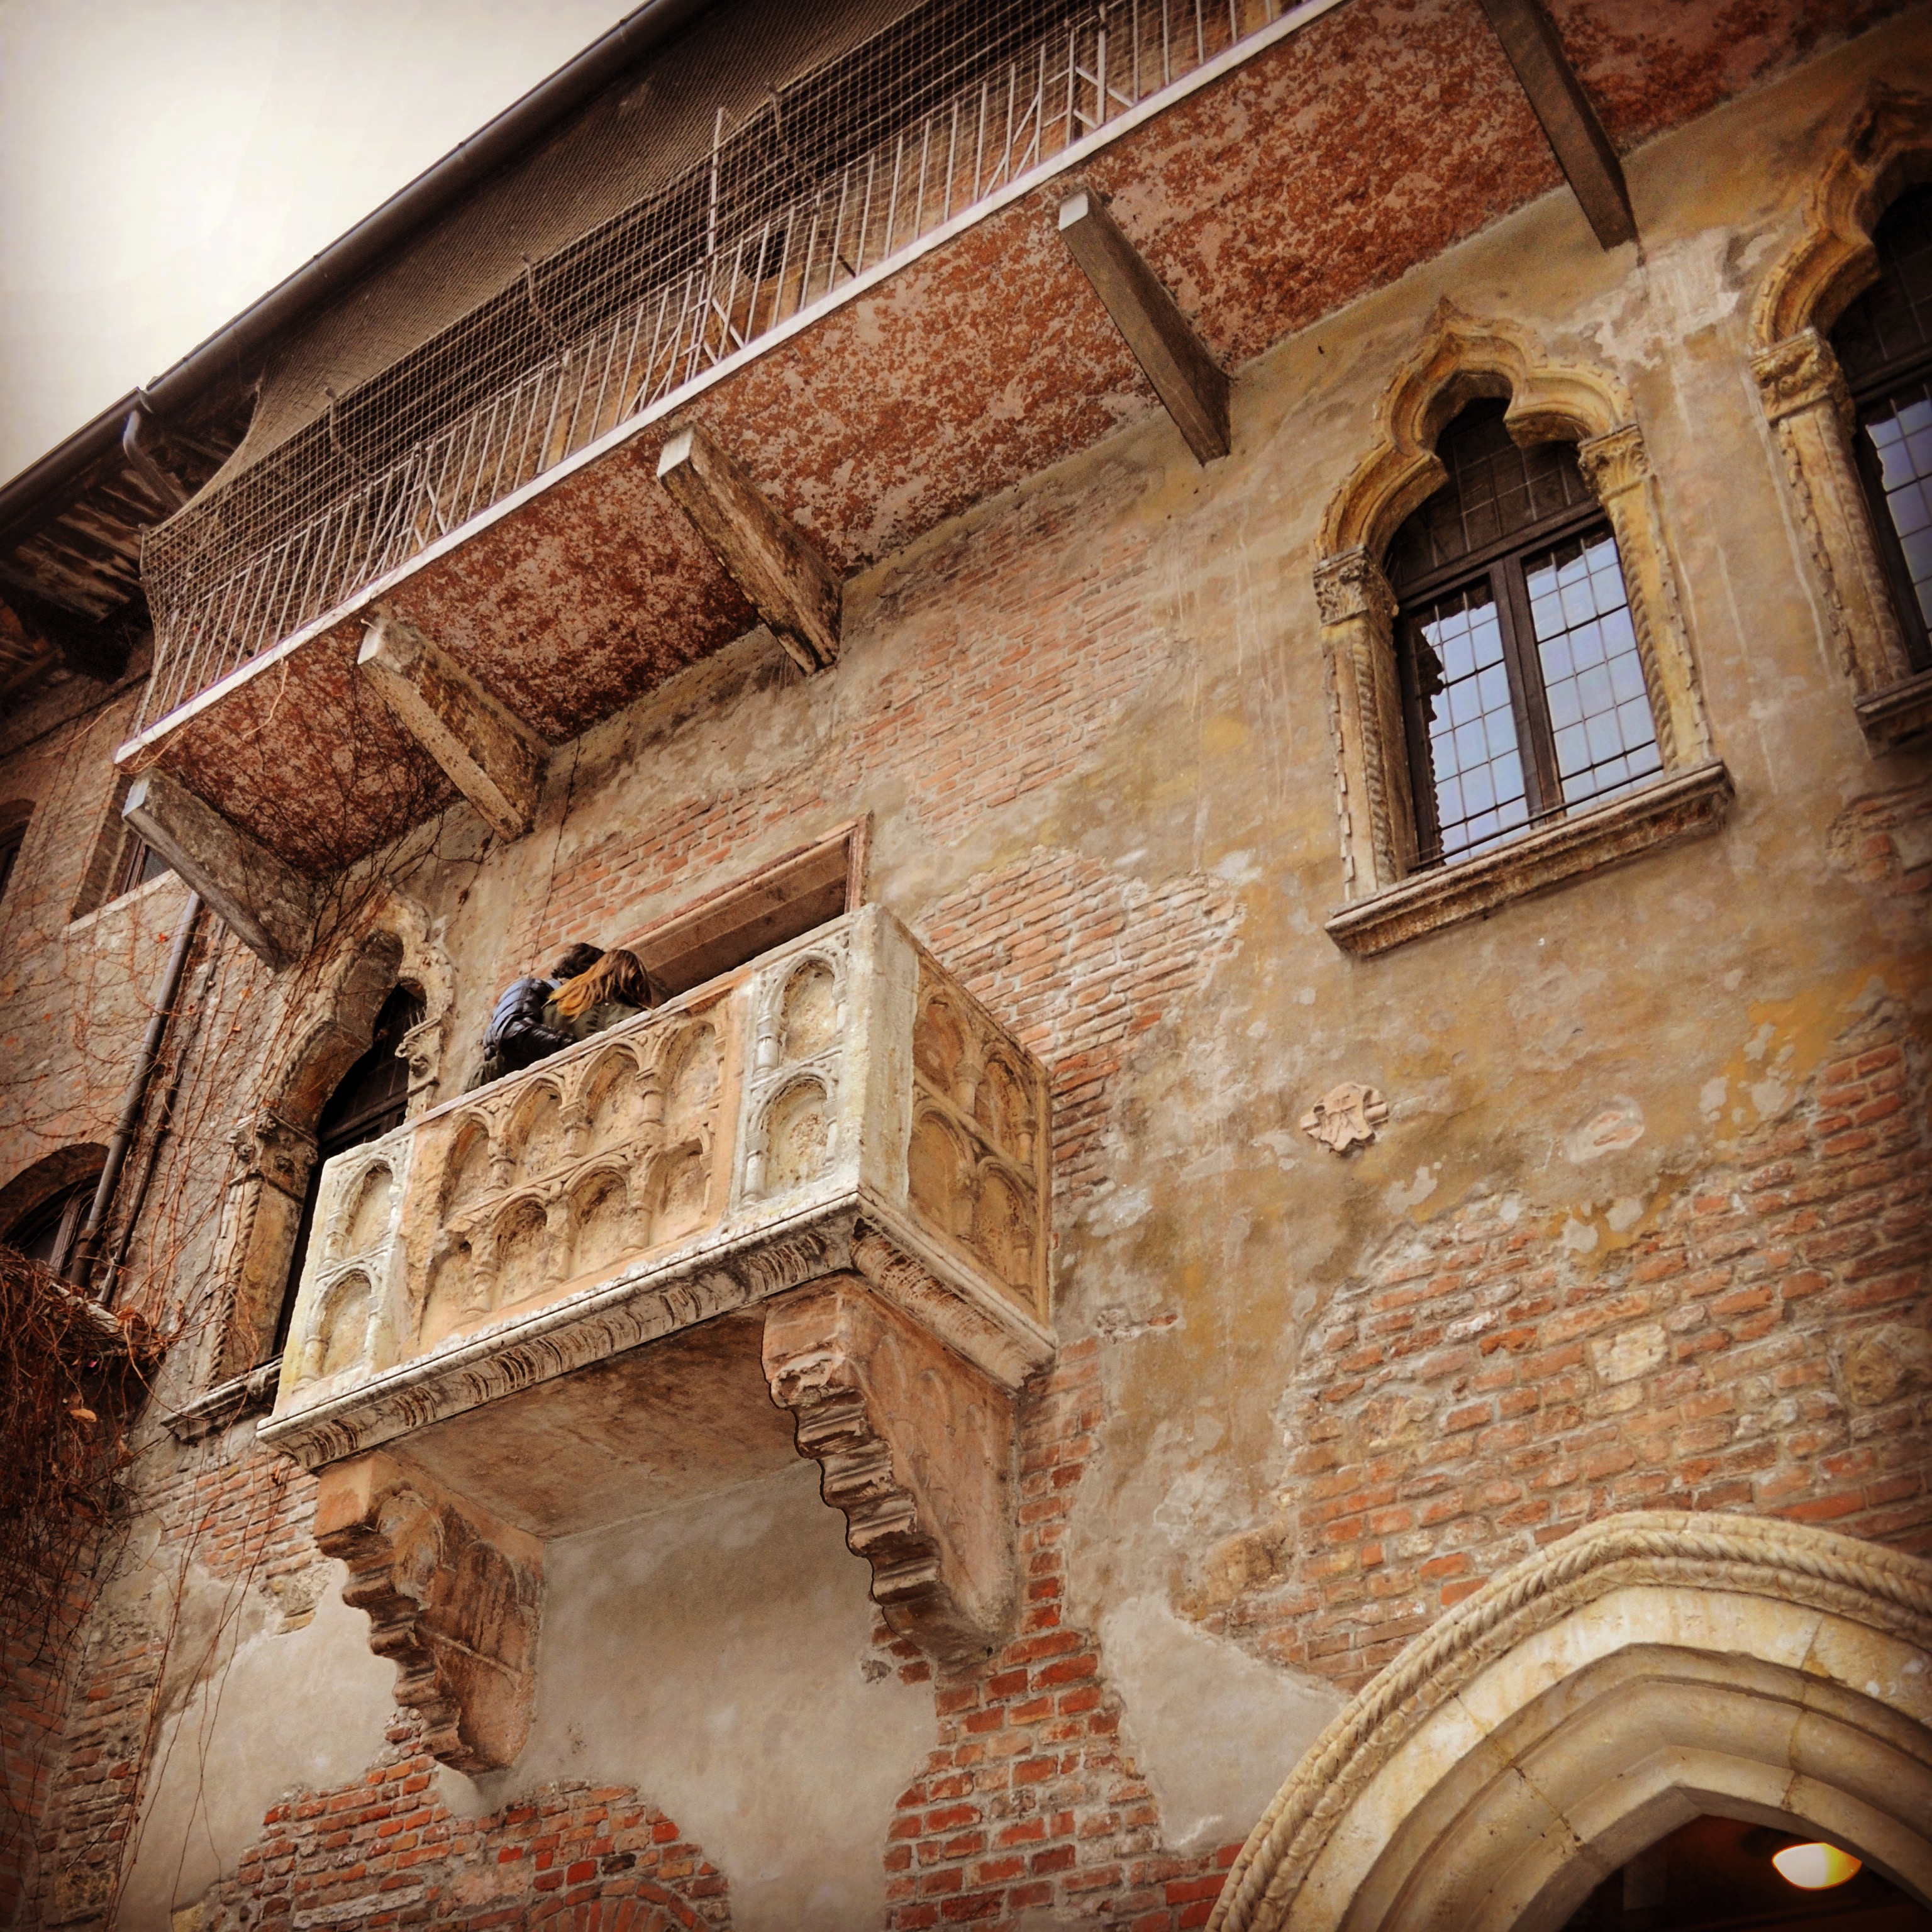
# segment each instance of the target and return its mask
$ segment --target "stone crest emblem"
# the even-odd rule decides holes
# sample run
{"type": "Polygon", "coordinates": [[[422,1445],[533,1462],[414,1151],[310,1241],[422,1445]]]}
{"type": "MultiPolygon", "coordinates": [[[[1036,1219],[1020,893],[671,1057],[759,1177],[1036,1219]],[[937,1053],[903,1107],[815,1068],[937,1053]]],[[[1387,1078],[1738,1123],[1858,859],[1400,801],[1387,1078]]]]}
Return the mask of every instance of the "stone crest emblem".
{"type": "Polygon", "coordinates": [[[1337,1154],[1346,1154],[1354,1145],[1370,1144],[1377,1138],[1377,1128],[1389,1118],[1389,1108],[1378,1090],[1358,1083],[1346,1082],[1336,1085],[1316,1102],[1312,1109],[1298,1124],[1308,1135],[1337,1154]]]}

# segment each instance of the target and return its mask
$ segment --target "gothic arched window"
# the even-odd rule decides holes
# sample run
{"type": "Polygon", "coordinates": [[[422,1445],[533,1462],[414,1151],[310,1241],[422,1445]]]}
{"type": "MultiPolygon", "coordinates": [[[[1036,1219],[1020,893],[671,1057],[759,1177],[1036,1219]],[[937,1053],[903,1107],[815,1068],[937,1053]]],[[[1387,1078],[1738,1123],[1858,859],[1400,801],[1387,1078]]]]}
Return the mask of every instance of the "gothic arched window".
{"type": "Polygon", "coordinates": [[[332,1156],[377,1138],[402,1124],[406,1116],[409,1081],[408,1063],[398,1055],[404,1037],[424,1017],[424,1002],[418,993],[400,984],[390,993],[376,1016],[370,1046],[343,1076],[316,1120],[316,1156],[311,1167],[269,1355],[279,1354],[286,1338],[318,1204],[324,1163],[332,1156]]]}
{"type": "Polygon", "coordinates": [[[58,1274],[64,1271],[95,1192],[98,1178],[97,1172],[64,1186],[22,1215],[4,1235],[5,1244],[29,1257],[41,1262],[58,1274]]]}
{"type": "Polygon", "coordinates": [[[1917,671],[1932,668],[1932,186],[1910,189],[1895,202],[1873,232],[1880,278],[1848,307],[1832,332],[1831,343],[1852,394],[1857,425],[1855,450],[1911,665],[1917,671]]]}
{"type": "Polygon", "coordinates": [[[1510,836],[1658,776],[1664,766],[1616,541],[1604,508],[1580,472],[1574,445],[1558,442],[1520,448],[1504,427],[1502,400],[1472,402],[1442,432],[1436,448],[1449,479],[1399,528],[1388,552],[1387,577],[1400,604],[1396,629],[1420,869],[1471,856],[1510,836]]]}

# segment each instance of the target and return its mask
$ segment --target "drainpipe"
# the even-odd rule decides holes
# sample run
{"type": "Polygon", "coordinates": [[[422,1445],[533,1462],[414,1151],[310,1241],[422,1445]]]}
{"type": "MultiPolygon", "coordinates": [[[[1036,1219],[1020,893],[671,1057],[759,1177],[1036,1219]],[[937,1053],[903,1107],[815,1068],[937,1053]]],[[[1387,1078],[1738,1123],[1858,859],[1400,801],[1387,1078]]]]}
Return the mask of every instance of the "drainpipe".
{"type": "MultiPolygon", "coordinates": [[[[167,1137],[170,1133],[195,1034],[193,1028],[178,1039],[170,1078],[161,1098],[139,1180],[124,1214],[106,1275],[96,1298],[104,1306],[111,1307],[167,1137]]],[[[214,968],[212,960],[202,967],[196,987],[190,996],[198,1015],[212,980],[214,968]]]]}
{"type": "Polygon", "coordinates": [[[65,1279],[86,1293],[123,1166],[140,1126],[149,1084],[160,1058],[166,1030],[178,994],[189,950],[202,905],[199,895],[190,892],[154,1001],[153,1011],[134,1072],[125,1095],[85,1225],[66,1263],[65,1279]]]}

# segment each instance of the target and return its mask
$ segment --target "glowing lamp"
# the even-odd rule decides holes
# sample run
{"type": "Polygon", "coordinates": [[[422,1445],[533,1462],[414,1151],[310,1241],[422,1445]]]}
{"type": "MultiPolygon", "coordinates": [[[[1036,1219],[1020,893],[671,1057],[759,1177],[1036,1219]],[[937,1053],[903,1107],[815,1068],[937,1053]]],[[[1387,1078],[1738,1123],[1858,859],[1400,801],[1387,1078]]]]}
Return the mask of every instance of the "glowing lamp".
{"type": "Polygon", "coordinates": [[[1822,1842],[1790,1845],[1774,1855],[1772,1862],[1781,1876],[1794,1887],[1809,1891],[1827,1889],[1847,1882],[1862,1869],[1862,1861],[1834,1846],[1822,1842]]]}

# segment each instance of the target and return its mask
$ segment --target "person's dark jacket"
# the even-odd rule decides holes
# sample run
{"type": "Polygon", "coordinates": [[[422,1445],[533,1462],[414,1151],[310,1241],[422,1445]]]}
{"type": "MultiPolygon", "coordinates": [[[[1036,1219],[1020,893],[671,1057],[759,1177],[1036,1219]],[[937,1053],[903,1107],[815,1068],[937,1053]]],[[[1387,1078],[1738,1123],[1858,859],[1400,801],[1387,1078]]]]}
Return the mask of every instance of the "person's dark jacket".
{"type": "Polygon", "coordinates": [[[504,1072],[518,1071],[573,1043],[572,1034],[544,1024],[544,1006],[556,990],[556,982],[532,976],[516,980],[500,995],[484,1035],[485,1055],[501,1061],[504,1072]]]}
{"type": "Polygon", "coordinates": [[[465,1090],[475,1090],[574,1043],[571,1034],[544,1024],[544,1008],[559,983],[546,978],[530,976],[515,980],[499,998],[484,1034],[483,1058],[465,1090]]]}

